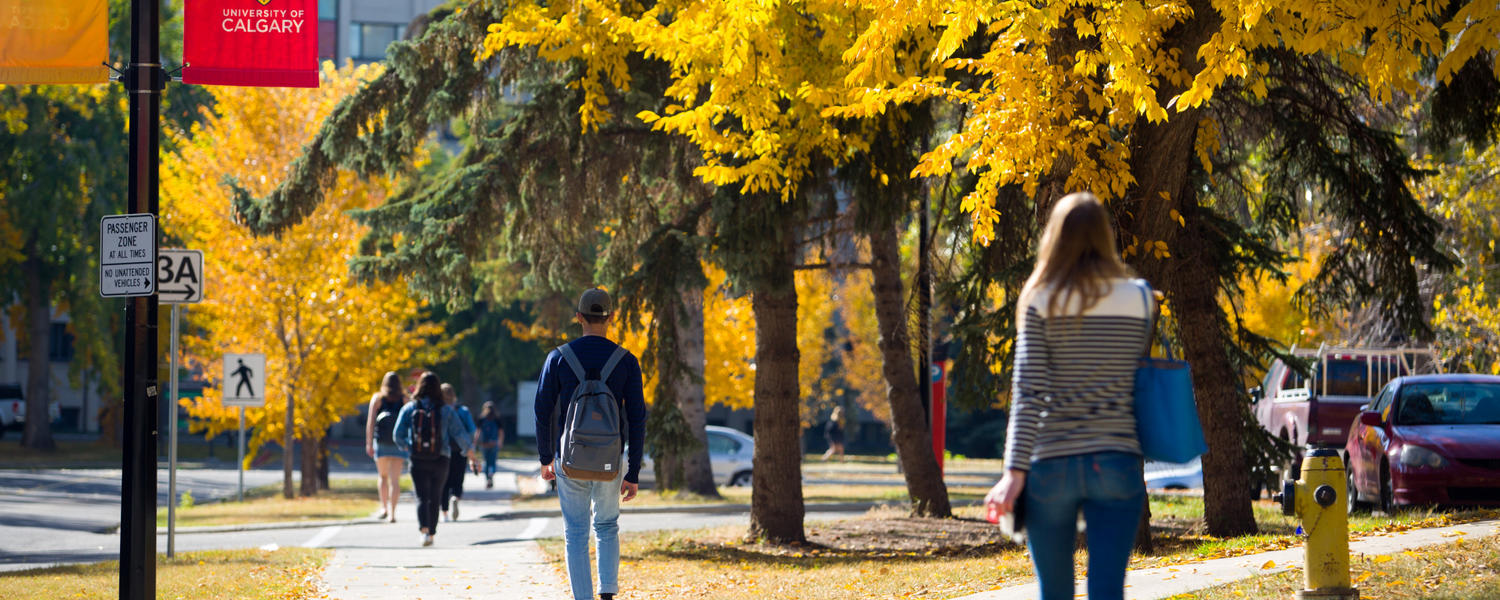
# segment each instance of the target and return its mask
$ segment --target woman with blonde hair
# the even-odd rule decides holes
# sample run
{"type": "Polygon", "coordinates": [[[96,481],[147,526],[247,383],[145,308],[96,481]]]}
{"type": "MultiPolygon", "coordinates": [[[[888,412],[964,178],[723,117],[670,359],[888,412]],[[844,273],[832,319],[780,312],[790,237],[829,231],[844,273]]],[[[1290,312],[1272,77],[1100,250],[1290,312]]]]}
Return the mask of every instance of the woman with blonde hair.
{"type": "Polygon", "coordinates": [[[1053,208],[1039,244],[1035,268],[1022,290],[1018,304],[1011,409],[1005,456],[1007,471],[985,499],[995,513],[1008,514],[1021,502],[1028,548],[1038,575],[1042,600],[1074,599],[1073,555],[1080,511],[1088,531],[1088,597],[1094,600],[1122,600],[1125,571],[1146,498],[1141,450],[1137,439],[1133,394],[1135,368],[1149,337],[1154,304],[1144,282],[1133,278],[1118,253],[1107,209],[1090,193],[1066,195],[1053,208]]]}
{"type": "Polygon", "coordinates": [[[381,390],[372,395],[367,416],[366,437],[366,450],[368,455],[375,459],[378,472],[378,489],[381,509],[378,518],[396,522],[396,509],[400,495],[400,479],[408,454],[398,446],[394,438],[394,426],[405,399],[399,376],[394,372],[387,372],[383,378],[381,390]]]}

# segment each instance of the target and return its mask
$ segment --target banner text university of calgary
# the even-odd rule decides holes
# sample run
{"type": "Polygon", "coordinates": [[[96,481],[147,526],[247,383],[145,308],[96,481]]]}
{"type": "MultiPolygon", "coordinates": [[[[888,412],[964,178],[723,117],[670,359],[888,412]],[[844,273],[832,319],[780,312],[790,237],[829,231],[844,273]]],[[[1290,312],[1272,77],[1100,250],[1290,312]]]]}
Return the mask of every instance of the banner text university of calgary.
{"type": "Polygon", "coordinates": [[[306,10],[266,9],[223,9],[222,29],[226,32],[263,33],[300,33],[306,22],[306,10]]]}

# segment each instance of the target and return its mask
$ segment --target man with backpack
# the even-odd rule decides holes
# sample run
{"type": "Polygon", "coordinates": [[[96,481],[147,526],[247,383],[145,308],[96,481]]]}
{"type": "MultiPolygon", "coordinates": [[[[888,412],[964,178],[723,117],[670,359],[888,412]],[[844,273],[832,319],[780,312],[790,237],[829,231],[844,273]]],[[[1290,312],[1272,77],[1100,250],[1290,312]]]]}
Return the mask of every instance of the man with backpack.
{"type": "Polygon", "coordinates": [[[463,460],[462,454],[472,452],[472,437],[453,408],[445,403],[440,381],[436,374],[429,371],[422,374],[412,401],[403,406],[397,418],[394,435],[397,445],[409,452],[413,487],[418,499],[418,520],[424,546],[432,545],[437,526],[439,505],[447,477],[451,452],[450,441],[455,443],[460,453],[452,456],[451,460],[463,460]]]}
{"type": "Polygon", "coordinates": [[[635,356],[606,337],[611,311],[611,299],[606,291],[592,287],[581,294],[575,316],[584,334],[550,353],[541,373],[535,405],[539,434],[536,442],[544,480],[555,480],[565,526],[566,562],[574,600],[593,600],[592,571],[588,546],[590,520],[597,540],[599,598],[611,600],[618,591],[619,548],[618,533],[619,502],[635,498],[644,444],[646,415],[640,366],[635,356]],[[620,459],[628,446],[628,463],[620,459]]]}

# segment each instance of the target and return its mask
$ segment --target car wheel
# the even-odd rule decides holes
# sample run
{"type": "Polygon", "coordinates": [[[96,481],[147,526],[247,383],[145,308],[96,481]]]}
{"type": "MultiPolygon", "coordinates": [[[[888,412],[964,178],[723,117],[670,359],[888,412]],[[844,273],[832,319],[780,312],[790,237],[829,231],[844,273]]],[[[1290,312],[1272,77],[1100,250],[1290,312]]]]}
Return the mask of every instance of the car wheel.
{"type": "Polygon", "coordinates": [[[729,485],[733,487],[742,486],[748,487],[752,486],[752,475],[750,471],[742,471],[733,475],[729,485]]]}
{"type": "Polygon", "coordinates": [[[1382,463],[1381,470],[1380,490],[1379,505],[1382,512],[1389,516],[1393,516],[1397,507],[1394,497],[1394,488],[1389,467],[1387,463],[1382,463]]]}
{"type": "Polygon", "coordinates": [[[1347,513],[1352,515],[1367,512],[1369,505],[1361,501],[1353,472],[1352,470],[1347,470],[1346,484],[1347,513]]]}

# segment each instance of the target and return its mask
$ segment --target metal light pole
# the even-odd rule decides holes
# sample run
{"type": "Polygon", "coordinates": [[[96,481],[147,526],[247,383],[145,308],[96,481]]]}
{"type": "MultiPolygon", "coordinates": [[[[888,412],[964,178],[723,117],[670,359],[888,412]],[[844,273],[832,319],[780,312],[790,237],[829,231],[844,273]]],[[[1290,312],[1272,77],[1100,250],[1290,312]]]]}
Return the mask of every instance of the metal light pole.
{"type": "MultiPolygon", "coordinates": [[[[155,564],[156,456],[158,433],[157,344],[158,298],[153,296],[127,298],[123,371],[124,417],[119,596],[121,600],[146,600],[155,598],[155,564]]],[[[159,32],[160,6],[158,0],[133,0],[131,8],[131,59],[122,79],[128,92],[129,128],[128,213],[158,215],[158,180],[159,116],[161,93],[167,77],[159,62],[159,32]]]]}

